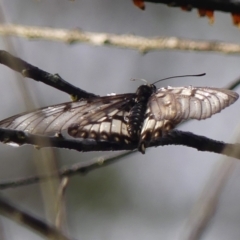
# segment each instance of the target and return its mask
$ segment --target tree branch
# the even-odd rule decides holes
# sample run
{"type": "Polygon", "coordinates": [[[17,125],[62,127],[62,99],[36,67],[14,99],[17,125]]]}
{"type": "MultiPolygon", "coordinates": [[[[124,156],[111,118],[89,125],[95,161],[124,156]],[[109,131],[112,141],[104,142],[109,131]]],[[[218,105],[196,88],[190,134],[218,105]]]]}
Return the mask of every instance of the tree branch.
{"type": "Polygon", "coordinates": [[[203,9],[215,11],[221,11],[225,12],[236,13],[240,14],[240,1],[236,0],[210,0],[176,0],[172,1],[166,0],[140,0],[143,2],[159,3],[163,4],[167,4],[167,6],[174,7],[187,7],[188,10],[191,10],[193,8],[199,9],[203,9]]]}
{"type": "Polygon", "coordinates": [[[41,181],[47,181],[53,178],[57,177],[63,179],[67,177],[70,177],[77,174],[78,175],[85,175],[89,172],[93,170],[108,166],[124,158],[124,157],[136,152],[137,151],[129,151],[124,153],[116,154],[109,156],[102,156],[85,162],[81,162],[76,164],[74,164],[69,167],[65,168],[65,167],[58,171],[50,174],[45,174],[43,175],[26,177],[18,179],[6,181],[1,181],[0,184],[0,189],[2,190],[10,188],[14,188],[22,186],[27,185],[33,184],[41,181]]]}
{"type": "MultiPolygon", "coordinates": [[[[106,151],[129,150],[133,150],[137,149],[138,145],[138,141],[132,141],[131,144],[123,143],[119,144],[115,142],[100,141],[98,142],[88,139],[80,140],[82,139],[68,139],[62,136],[54,136],[54,137],[31,134],[26,132],[14,130],[10,129],[0,128],[0,141],[7,144],[20,146],[26,144],[30,144],[35,146],[38,148],[48,147],[52,147],[72,149],[83,152],[96,151],[106,151]]],[[[164,136],[151,142],[149,147],[155,147],[169,145],[181,145],[191,147],[196,149],[200,151],[206,151],[210,152],[221,153],[225,147],[228,147],[231,151],[224,153],[228,156],[233,157],[240,159],[239,153],[234,151],[239,148],[240,144],[228,144],[223,142],[210,139],[206,137],[193,134],[194,133],[180,131],[178,130],[173,130],[164,136]]]]}
{"type": "Polygon", "coordinates": [[[239,77],[233,81],[226,86],[225,88],[231,90],[236,89],[240,84],[240,77],[239,77]]]}
{"type": "Polygon", "coordinates": [[[145,53],[150,51],[169,50],[191,51],[210,52],[214,52],[228,54],[240,54],[240,44],[220,42],[221,41],[206,41],[183,39],[178,38],[174,37],[163,37],[147,38],[139,36],[129,35],[119,35],[103,33],[85,32],[78,29],[71,30],[41,27],[33,27],[17,25],[10,25],[0,24],[0,35],[11,36],[15,36],[22,37],[30,39],[39,39],[53,41],[57,41],[71,44],[76,43],[85,43],[96,46],[108,46],[132,49],[145,53]]]}
{"type": "Polygon", "coordinates": [[[42,82],[61,91],[65,92],[71,95],[71,96],[73,100],[77,100],[83,98],[87,98],[97,96],[95,95],[87,92],[70,84],[63,79],[57,74],[51,74],[40,69],[28,63],[21,59],[16,57],[5,51],[1,50],[0,51],[0,63],[7,66],[12,69],[20,73],[25,77],[32,78],[33,80],[42,82]]]}
{"type": "Polygon", "coordinates": [[[204,151],[218,153],[231,157],[235,158],[240,159],[240,143],[233,144],[225,143],[221,141],[217,141],[212,139],[210,139],[204,136],[196,135],[190,132],[185,132],[177,130],[170,131],[165,137],[157,139],[159,140],[152,142],[151,141],[151,146],[155,146],[155,147],[159,146],[170,145],[181,145],[194,148],[198,150],[199,151],[204,151]],[[227,151],[223,151],[224,149],[228,149],[227,151]]]}
{"type": "MultiPolygon", "coordinates": [[[[46,181],[52,178],[58,177],[62,178],[72,176],[76,174],[85,174],[93,170],[112,164],[126,156],[135,152],[138,145],[137,142],[130,145],[119,145],[117,149],[115,144],[101,142],[92,144],[90,143],[94,141],[82,141],[76,140],[58,139],[61,143],[60,145],[56,138],[58,137],[48,138],[47,145],[42,137],[38,143],[45,143],[38,147],[56,147],[63,146],[80,151],[96,151],[119,150],[129,149],[134,151],[127,152],[123,154],[117,154],[112,156],[102,157],[85,162],[76,164],[53,173],[39,176],[35,176],[2,182],[0,184],[0,190],[36,183],[40,181],[46,181]],[[91,145],[92,150],[89,149],[91,145]]],[[[151,142],[150,146],[181,145],[191,147],[201,151],[205,151],[223,154],[230,157],[234,157],[240,160],[240,144],[229,144],[214,140],[188,132],[184,132],[176,130],[173,130],[164,137],[160,138],[156,141],[151,142]]],[[[0,129],[0,141],[2,141],[3,132],[5,132],[5,136],[9,136],[8,141],[16,142],[21,145],[25,143],[20,142],[24,140],[23,135],[25,136],[25,142],[31,143],[31,139],[35,137],[35,141],[39,140],[39,136],[25,133],[24,132],[6,129],[0,129]]]]}
{"type": "Polygon", "coordinates": [[[14,221],[26,226],[27,227],[33,230],[44,237],[51,239],[67,240],[71,240],[69,238],[54,227],[41,220],[18,208],[12,204],[6,199],[1,196],[0,197],[0,214],[4,216],[13,220],[14,221]]]}

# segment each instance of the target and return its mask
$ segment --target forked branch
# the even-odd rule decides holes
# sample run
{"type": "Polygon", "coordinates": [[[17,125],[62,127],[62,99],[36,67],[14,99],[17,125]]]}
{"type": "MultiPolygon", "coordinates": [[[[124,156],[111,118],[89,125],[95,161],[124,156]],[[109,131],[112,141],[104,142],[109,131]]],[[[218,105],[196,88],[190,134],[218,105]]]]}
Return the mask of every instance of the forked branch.
{"type": "MultiPolygon", "coordinates": [[[[57,177],[63,178],[72,176],[76,174],[85,174],[93,170],[112,164],[130,154],[135,152],[138,144],[137,142],[133,144],[124,146],[120,145],[116,150],[116,144],[101,142],[97,144],[92,141],[86,141],[72,140],[56,137],[45,137],[29,134],[24,132],[6,129],[0,129],[0,141],[8,141],[19,145],[28,144],[34,144],[39,146],[37,147],[49,147],[68,148],[80,151],[126,150],[127,149],[132,151],[121,154],[117,154],[112,156],[102,157],[85,162],[78,163],[67,168],[64,168],[50,175],[45,175],[26,177],[19,179],[11,180],[0,183],[0,190],[36,183],[40,181],[45,181],[57,177]]],[[[194,148],[200,151],[206,151],[223,154],[230,157],[234,157],[240,160],[240,144],[230,144],[214,140],[188,132],[185,132],[174,130],[164,137],[157,140],[158,141],[151,142],[151,146],[158,147],[156,146],[175,145],[181,145],[194,148]]]]}

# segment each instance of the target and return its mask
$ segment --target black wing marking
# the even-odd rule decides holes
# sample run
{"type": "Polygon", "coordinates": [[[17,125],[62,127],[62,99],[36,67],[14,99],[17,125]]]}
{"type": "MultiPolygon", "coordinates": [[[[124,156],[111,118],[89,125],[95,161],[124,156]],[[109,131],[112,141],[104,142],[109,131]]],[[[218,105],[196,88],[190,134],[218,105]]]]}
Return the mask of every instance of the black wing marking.
{"type": "Polygon", "coordinates": [[[230,90],[225,89],[213,88],[193,87],[173,87],[161,88],[149,98],[148,105],[140,136],[139,145],[139,150],[144,153],[146,147],[150,141],[159,138],[172,129],[183,120],[192,119],[197,119],[199,120],[209,118],[214,114],[219,112],[223,109],[232,104],[239,98],[238,94],[230,90]]]}
{"type": "Polygon", "coordinates": [[[64,103],[44,108],[31,112],[17,115],[4,120],[0,122],[0,127],[10,128],[11,129],[20,130],[35,134],[53,135],[67,129],[70,136],[78,138],[89,138],[97,140],[106,140],[119,142],[123,141],[128,144],[131,140],[127,130],[127,123],[125,117],[129,112],[134,103],[134,94],[120,94],[122,95],[99,97],[81,101],[64,103]]]}

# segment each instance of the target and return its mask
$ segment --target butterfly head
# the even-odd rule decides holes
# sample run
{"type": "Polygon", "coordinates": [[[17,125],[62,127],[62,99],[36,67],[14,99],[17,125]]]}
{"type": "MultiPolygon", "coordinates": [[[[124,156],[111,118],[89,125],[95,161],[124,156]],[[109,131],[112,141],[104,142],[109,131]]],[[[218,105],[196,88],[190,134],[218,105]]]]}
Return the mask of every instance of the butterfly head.
{"type": "Polygon", "coordinates": [[[155,85],[151,84],[144,84],[146,85],[142,85],[139,87],[138,88],[136,92],[137,97],[136,98],[136,102],[143,101],[148,101],[149,97],[154,93],[155,93],[157,89],[155,85]]]}

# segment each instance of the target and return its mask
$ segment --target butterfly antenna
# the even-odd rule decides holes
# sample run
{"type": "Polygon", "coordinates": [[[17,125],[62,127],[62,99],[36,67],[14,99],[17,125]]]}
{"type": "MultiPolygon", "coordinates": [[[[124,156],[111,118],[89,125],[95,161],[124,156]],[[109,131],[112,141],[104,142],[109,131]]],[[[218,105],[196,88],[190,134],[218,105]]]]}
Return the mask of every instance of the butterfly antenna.
{"type": "Polygon", "coordinates": [[[170,77],[165,78],[158,80],[152,84],[155,84],[161,81],[162,81],[175,78],[190,77],[200,77],[206,75],[206,73],[201,73],[203,74],[189,75],[182,75],[170,77]]]}
{"type": "Polygon", "coordinates": [[[131,79],[131,81],[142,81],[147,84],[148,84],[147,80],[143,79],[131,79]]]}

